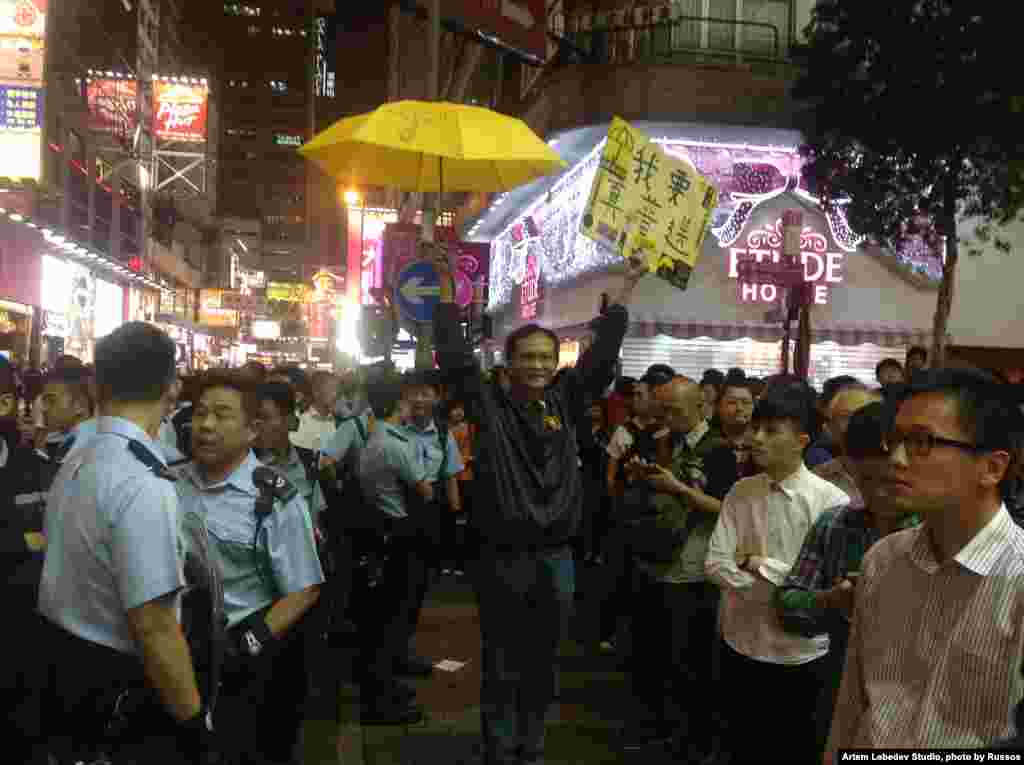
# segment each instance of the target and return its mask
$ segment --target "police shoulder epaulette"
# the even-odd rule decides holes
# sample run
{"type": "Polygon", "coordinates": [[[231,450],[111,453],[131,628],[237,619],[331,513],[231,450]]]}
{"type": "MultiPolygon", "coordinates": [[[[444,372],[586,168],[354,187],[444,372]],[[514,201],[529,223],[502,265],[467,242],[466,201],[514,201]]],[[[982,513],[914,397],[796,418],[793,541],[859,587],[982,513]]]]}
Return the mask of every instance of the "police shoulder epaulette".
{"type": "Polygon", "coordinates": [[[172,472],[144,445],[138,441],[133,439],[128,441],[128,449],[137,459],[155,475],[160,478],[173,482],[177,482],[177,476],[172,472]]]}
{"type": "Polygon", "coordinates": [[[298,495],[298,489],[285,477],[273,470],[264,466],[260,466],[253,470],[253,482],[255,486],[261,493],[267,491],[282,503],[288,503],[298,495]]]}

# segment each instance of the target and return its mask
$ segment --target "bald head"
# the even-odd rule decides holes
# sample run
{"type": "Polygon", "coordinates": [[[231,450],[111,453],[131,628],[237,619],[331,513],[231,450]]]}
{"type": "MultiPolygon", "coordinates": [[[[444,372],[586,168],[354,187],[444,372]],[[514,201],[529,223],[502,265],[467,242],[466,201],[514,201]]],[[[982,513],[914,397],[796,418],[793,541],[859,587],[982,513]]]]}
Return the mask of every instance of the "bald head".
{"type": "Polygon", "coordinates": [[[884,400],[880,392],[857,386],[845,388],[835,396],[829,406],[827,414],[828,419],[827,424],[828,430],[835,445],[835,452],[843,453],[846,432],[850,419],[855,412],[870,404],[884,400]]]}
{"type": "Polygon", "coordinates": [[[677,376],[667,383],[655,389],[654,396],[665,425],[672,431],[678,433],[690,433],[703,419],[704,398],[702,388],[692,379],[682,376],[677,376]]]}

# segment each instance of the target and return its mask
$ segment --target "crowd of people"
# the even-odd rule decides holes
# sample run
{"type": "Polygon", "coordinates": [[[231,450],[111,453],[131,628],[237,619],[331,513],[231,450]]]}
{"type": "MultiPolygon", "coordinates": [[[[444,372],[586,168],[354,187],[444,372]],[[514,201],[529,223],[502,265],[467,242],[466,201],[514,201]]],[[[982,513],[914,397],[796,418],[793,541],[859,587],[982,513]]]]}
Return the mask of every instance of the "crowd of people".
{"type": "Polygon", "coordinates": [[[1012,387],[978,370],[930,369],[923,348],[878,364],[876,384],[839,376],[817,390],[790,374],[756,380],[739,370],[709,370],[697,381],[657,363],[638,379],[616,376],[630,293],[644,269],[633,263],[620,294],[594,323],[594,340],[574,367],[558,370],[558,338],[541,326],[524,326],[506,339],[505,365],[483,375],[461,329],[446,278],[435,323],[439,368],[400,375],[384,363],[363,369],[356,388],[330,373],[255,364],[179,378],[172,341],[150,324],[128,323],[98,343],[92,367],[64,356],[39,380],[0,361],[0,467],[5,580],[18,647],[3,659],[6,731],[17,762],[197,762],[215,751],[238,763],[293,763],[303,707],[313,676],[351,665],[364,725],[416,724],[424,715],[403,675],[430,675],[433,663],[411,650],[420,610],[436,576],[466,577],[477,595],[483,651],[481,725],[486,765],[544,762],[544,719],[558,691],[557,655],[574,607],[578,567],[598,568],[600,617],[593,650],[616,655],[631,675],[632,714],[618,742],[628,751],[669,745],[681,761],[723,764],[781,751],[801,762],[831,761],[839,749],[1014,746],[1023,725],[1024,533],[1018,525],[1024,432],[1020,404],[1012,387]]]}

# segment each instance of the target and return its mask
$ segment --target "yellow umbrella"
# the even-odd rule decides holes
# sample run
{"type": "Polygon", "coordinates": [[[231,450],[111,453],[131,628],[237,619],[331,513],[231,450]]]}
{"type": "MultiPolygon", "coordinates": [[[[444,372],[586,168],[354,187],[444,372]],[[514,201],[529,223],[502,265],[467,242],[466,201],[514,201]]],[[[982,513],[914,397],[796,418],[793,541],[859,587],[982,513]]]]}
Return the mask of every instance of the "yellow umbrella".
{"type": "Polygon", "coordinates": [[[410,192],[488,192],[509,190],[565,167],[566,163],[522,121],[484,108],[445,102],[400,101],[386,104],[369,113],[341,120],[301,147],[298,151],[337,179],[358,186],[387,186],[410,192]]]}

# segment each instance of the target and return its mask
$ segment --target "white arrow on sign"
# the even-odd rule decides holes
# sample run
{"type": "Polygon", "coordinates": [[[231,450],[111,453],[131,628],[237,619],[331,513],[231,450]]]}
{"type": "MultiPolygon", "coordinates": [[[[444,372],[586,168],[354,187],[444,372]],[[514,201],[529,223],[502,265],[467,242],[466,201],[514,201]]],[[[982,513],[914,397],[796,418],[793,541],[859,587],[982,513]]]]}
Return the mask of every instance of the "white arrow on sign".
{"type": "Polygon", "coordinates": [[[423,281],[422,277],[413,277],[400,288],[401,295],[411,304],[416,305],[423,303],[422,297],[429,296],[440,295],[440,285],[428,286],[422,286],[423,281]]]}

